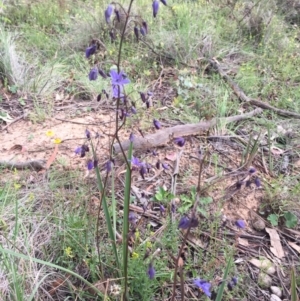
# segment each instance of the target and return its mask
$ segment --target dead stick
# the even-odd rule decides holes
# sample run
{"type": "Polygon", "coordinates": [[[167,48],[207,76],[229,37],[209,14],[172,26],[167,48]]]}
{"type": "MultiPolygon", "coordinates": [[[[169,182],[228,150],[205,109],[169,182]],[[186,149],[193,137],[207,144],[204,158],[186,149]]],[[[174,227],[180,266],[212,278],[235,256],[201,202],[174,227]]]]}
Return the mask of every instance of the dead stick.
{"type": "Polygon", "coordinates": [[[0,166],[6,168],[26,169],[27,168],[34,170],[41,170],[45,168],[45,160],[34,160],[22,162],[5,161],[1,161],[0,159],[0,166]]]}
{"type": "Polygon", "coordinates": [[[254,106],[261,107],[259,108],[270,110],[276,113],[281,116],[294,118],[296,119],[300,119],[300,114],[293,112],[280,109],[277,108],[257,99],[253,99],[248,97],[242,90],[224,71],[220,65],[216,60],[209,60],[212,65],[217,71],[220,75],[228,84],[237,96],[242,102],[246,102],[254,106]]]}
{"type": "MultiPolygon", "coordinates": [[[[141,149],[150,149],[159,146],[164,145],[168,143],[170,139],[180,137],[199,134],[205,131],[214,126],[219,122],[225,123],[225,124],[239,121],[251,118],[252,117],[261,113],[262,109],[258,108],[250,112],[239,115],[232,116],[224,118],[215,118],[209,121],[205,121],[195,124],[191,124],[179,125],[160,130],[153,134],[148,135],[144,137],[135,137],[133,144],[134,150],[141,149]]],[[[129,149],[130,141],[122,141],[121,145],[124,151],[129,149]]],[[[113,146],[115,152],[120,154],[121,150],[121,146],[116,142],[113,146]]]]}

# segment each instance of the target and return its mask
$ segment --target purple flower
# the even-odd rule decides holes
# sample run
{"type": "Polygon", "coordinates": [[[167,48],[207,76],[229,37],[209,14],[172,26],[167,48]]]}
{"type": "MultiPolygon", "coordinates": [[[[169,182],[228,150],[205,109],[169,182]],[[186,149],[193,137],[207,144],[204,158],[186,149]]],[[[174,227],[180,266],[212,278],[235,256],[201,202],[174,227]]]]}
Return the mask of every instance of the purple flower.
{"type": "Polygon", "coordinates": [[[162,163],[162,167],[166,170],[170,169],[169,168],[168,164],[166,163],[162,163]]]}
{"type": "Polygon", "coordinates": [[[129,139],[131,143],[132,142],[133,142],[135,138],[133,133],[130,133],[129,139]]]}
{"type": "Polygon", "coordinates": [[[145,165],[143,164],[141,164],[140,172],[140,176],[141,175],[144,180],[145,178],[145,174],[147,173],[147,169],[145,165]]]}
{"type": "Polygon", "coordinates": [[[228,282],[227,286],[230,291],[232,291],[234,287],[235,286],[236,286],[238,282],[238,278],[236,277],[232,277],[232,278],[230,282],[228,282]]]}
{"type": "Polygon", "coordinates": [[[116,8],[114,11],[116,15],[117,21],[120,22],[120,15],[118,10],[116,8]]]}
{"type": "Polygon", "coordinates": [[[132,156],[131,163],[131,164],[139,167],[141,164],[140,160],[136,157],[132,156]]]}
{"type": "Polygon", "coordinates": [[[75,154],[78,155],[82,153],[82,147],[80,146],[75,149],[75,154]]]}
{"type": "Polygon", "coordinates": [[[134,114],[138,113],[137,112],[136,108],[133,106],[131,108],[131,112],[134,114]]]}
{"type": "Polygon", "coordinates": [[[251,185],[251,181],[249,180],[247,180],[245,184],[246,187],[250,187],[251,185]]]}
{"type": "Polygon", "coordinates": [[[94,167],[95,169],[98,165],[99,162],[96,158],[93,162],[94,167]]]}
{"type": "Polygon", "coordinates": [[[87,163],[87,168],[88,170],[92,170],[94,167],[94,161],[90,159],[89,159],[87,163]]]}
{"type": "Polygon", "coordinates": [[[89,149],[88,145],[84,145],[86,144],[82,145],[82,149],[87,152],[89,152],[89,149]]]}
{"type": "Polygon", "coordinates": [[[122,86],[126,84],[130,83],[130,81],[127,77],[125,73],[122,71],[119,73],[118,74],[116,70],[111,70],[110,73],[111,78],[111,82],[112,86],[122,86]]]}
{"type": "Polygon", "coordinates": [[[114,8],[110,3],[105,11],[105,19],[108,24],[110,22],[110,18],[114,10],[114,8]]]}
{"type": "Polygon", "coordinates": [[[141,92],[139,92],[140,94],[140,98],[141,96],[142,102],[146,103],[144,102],[146,102],[146,97],[145,93],[141,92]]]}
{"type": "Polygon", "coordinates": [[[255,184],[257,188],[261,187],[261,183],[259,178],[257,176],[254,181],[255,184]]]}
{"type": "Polygon", "coordinates": [[[88,58],[96,52],[96,48],[97,48],[95,44],[92,44],[92,45],[86,48],[85,52],[86,58],[88,58]]]}
{"type": "Polygon", "coordinates": [[[167,4],[166,0],[160,0],[166,7],[167,5],[167,4]]]}
{"type": "Polygon", "coordinates": [[[144,22],[143,20],[142,25],[143,29],[144,28],[146,35],[148,32],[148,26],[145,20],[144,22]]]}
{"type": "Polygon", "coordinates": [[[196,217],[192,217],[190,220],[190,228],[194,228],[198,226],[199,224],[199,222],[197,218],[196,217]]]}
{"type": "Polygon", "coordinates": [[[244,220],[237,220],[235,223],[235,224],[238,228],[243,229],[246,227],[246,224],[244,220]]]}
{"type": "Polygon", "coordinates": [[[150,279],[152,280],[153,278],[154,280],[155,274],[156,273],[154,268],[152,264],[153,263],[150,263],[147,271],[147,274],[149,278],[150,279]]]}
{"type": "Polygon", "coordinates": [[[124,99],[123,87],[122,86],[118,87],[120,86],[113,86],[112,93],[114,98],[117,98],[124,99]]]}
{"type": "Polygon", "coordinates": [[[184,216],[180,219],[179,223],[178,228],[183,229],[188,229],[190,226],[190,219],[188,217],[184,216]]]}
{"type": "Polygon", "coordinates": [[[195,279],[194,281],[194,285],[198,287],[198,288],[202,290],[207,297],[211,297],[211,293],[210,290],[211,284],[208,282],[204,280],[199,279],[195,279]]]}
{"type": "Polygon", "coordinates": [[[128,219],[130,223],[135,224],[136,224],[137,218],[136,214],[134,213],[136,212],[131,212],[133,211],[129,212],[129,214],[128,219]]]}
{"type": "Polygon", "coordinates": [[[153,123],[156,129],[160,129],[161,127],[161,125],[159,121],[155,119],[153,119],[153,123]]]}
{"type": "Polygon", "coordinates": [[[159,159],[156,163],[156,168],[159,169],[160,169],[160,161],[159,159]]]}
{"type": "Polygon", "coordinates": [[[98,71],[97,67],[95,67],[91,69],[89,75],[88,74],[89,80],[90,80],[92,81],[97,79],[98,77],[98,71]]]}
{"type": "Polygon", "coordinates": [[[99,67],[98,71],[101,77],[105,79],[107,78],[107,76],[105,72],[100,68],[99,67]]]}
{"type": "Polygon", "coordinates": [[[101,92],[100,94],[98,94],[97,98],[97,102],[99,102],[101,100],[102,94],[101,92]]]}
{"type": "Polygon", "coordinates": [[[87,129],[85,130],[85,134],[88,140],[89,139],[91,138],[91,134],[89,130],[87,129]]]}
{"type": "Polygon", "coordinates": [[[137,26],[135,26],[134,29],[134,33],[136,37],[138,43],[139,39],[139,31],[137,26]]]}
{"type": "Polygon", "coordinates": [[[154,0],[152,4],[153,14],[154,19],[157,15],[159,8],[159,0],[154,0]]]}
{"type": "Polygon", "coordinates": [[[163,205],[159,205],[160,212],[163,213],[166,211],[165,207],[163,205]]]}
{"type": "Polygon", "coordinates": [[[105,168],[108,174],[112,169],[112,164],[113,164],[111,160],[108,160],[105,164],[105,168]]]}
{"type": "Polygon", "coordinates": [[[253,174],[257,171],[256,170],[254,167],[250,167],[248,171],[250,175],[251,174],[253,174]]]}
{"type": "Polygon", "coordinates": [[[146,30],[143,26],[141,27],[140,28],[140,32],[142,36],[146,36],[146,30]]]}
{"type": "Polygon", "coordinates": [[[148,110],[150,106],[150,102],[148,101],[146,101],[146,106],[148,110]]]}
{"type": "Polygon", "coordinates": [[[235,276],[231,278],[233,279],[231,280],[235,286],[236,284],[237,286],[238,281],[238,277],[235,276]]]}
{"type": "Polygon", "coordinates": [[[174,141],[178,146],[182,147],[185,143],[185,139],[181,137],[177,137],[179,138],[175,138],[174,141]]]}

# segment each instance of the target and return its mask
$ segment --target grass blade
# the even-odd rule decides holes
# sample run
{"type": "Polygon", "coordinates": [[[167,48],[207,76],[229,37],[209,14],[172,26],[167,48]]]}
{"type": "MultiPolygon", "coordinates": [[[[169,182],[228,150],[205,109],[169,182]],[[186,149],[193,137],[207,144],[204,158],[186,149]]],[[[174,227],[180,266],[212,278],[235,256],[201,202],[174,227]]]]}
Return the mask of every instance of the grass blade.
{"type": "Polygon", "coordinates": [[[19,253],[13,251],[8,249],[4,249],[1,245],[0,247],[0,253],[9,255],[26,260],[31,261],[45,265],[65,272],[77,278],[83,282],[88,286],[92,288],[97,294],[103,298],[104,297],[100,290],[99,290],[91,283],[85,279],[81,276],[74,272],[70,270],[54,264],[49,262],[48,262],[35,258],[19,253]]]}
{"type": "Polygon", "coordinates": [[[230,257],[227,263],[227,264],[224,274],[222,283],[219,288],[217,296],[215,300],[217,301],[221,301],[223,296],[224,291],[226,283],[227,283],[226,279],[227,279],[230,267],[231,267],[232,261],[232,257],[230,254],[230,257]]]}
{"type": "MultiPolygon", "coordinates": [[[[113,250],[119,275],[121,278],[120,264],[117,250],[115,237],[110,216],[108,206],[106,199],[105,193],[102,193],[104,188],[103,185],[100,173],[99,168],[97,165],[95,169],[96,172],[98,188],[101,193],[102,197],[102,202],[107,226],[110,239],[111,239],[112,245],[113,250]]],[[[94,157],[95,155],[95,151],[92,141],[91,144],[94,157]]]]}
{"type": "Polygon", "coordinates": [[[291,301],[298,301],[297,291],[296,286],[296,280],[294,266],[291,271],[291,301]]]}

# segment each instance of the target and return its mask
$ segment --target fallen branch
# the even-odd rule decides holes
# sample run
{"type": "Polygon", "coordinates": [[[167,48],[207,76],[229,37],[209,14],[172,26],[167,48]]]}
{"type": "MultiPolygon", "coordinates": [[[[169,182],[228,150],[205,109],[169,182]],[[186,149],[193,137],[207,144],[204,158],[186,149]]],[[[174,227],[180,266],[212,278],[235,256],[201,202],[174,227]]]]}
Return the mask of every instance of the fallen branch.
{"type": "Polygon", "coordinates": [[[13,168],[18,169],[24,169],[28,168],[34,170],[41,170],[45,168],[45,160],[33,160],[22,162],[5,161],[1,161],[0,159],[0,167],[8,168],[13,169],[13,168]]]}
{"type": "Polygon", "coordinates": [[[216,60],[209,60],[209,61],[213,67],[219,74],[228,84],[237,96],[242,102],[246,102],[254,106],[273,111],[274,112],[281,116],[293,118],[300,119],[300,114],[293,112],[280,109],[277,108],[257,99],[253,99],[248,97],[234,81],[229,77],[216,60]]]}
{"type": "MultiPolygon", "coordinates": [[[[228,123],[235,122],[251,118],[252,117],[261,113],[262,109],[258,108],[250,112],[239,115],[222,118],[215,118],[209,121],[199,122],[201,123],[191,124],[179,125],[160,130],[153,134],[148,135],[144,137],[135,137],[133,144],[134,149],[150,149],[158,146],[165,145],[173,138],[199,134],[202,132],[206,131],[220,122],[227,124],[228,123]]],[[[128,141],[124,141],[121,145],[124,151],[128,150],[130,143],[129,139],[128,141]]],[[[113,146],[115,152],[120,154],[121,150],[121,146],[116,142],[113,146]]]]}

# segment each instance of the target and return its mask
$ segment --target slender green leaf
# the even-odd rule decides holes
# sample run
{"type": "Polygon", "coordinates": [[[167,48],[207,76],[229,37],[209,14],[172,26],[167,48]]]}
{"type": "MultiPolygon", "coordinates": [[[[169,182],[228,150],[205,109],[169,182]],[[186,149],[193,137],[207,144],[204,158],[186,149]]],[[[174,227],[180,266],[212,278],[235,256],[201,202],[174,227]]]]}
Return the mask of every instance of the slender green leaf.
{"type": "MultiPolygon", "coordinates": [[[[128,164],[127,167],[125,181],[125,187],[124,204],[124,208],[123,229],[123,266],[124,288],[124,294],[126,297],[127,293],[127,285],[128,267],[127,269],[128,261],[128,245],[127,241],[129,228],[129,209],[130,201],[131,179],[131,164],[128,164]]],[[[132,156],[133,144],[131,141],[130,146],[128,152],[128,160],[131,160],[132,156]]]]}
{"type": "Polygon", "coordinates": [[[298,301],[297,291],[296,286],[296,280],[294,266],[291,270],[291,301],[298,301]]]}
{"type": "Polygon", "coordinates": [[[217,301],[221,301],[222,299],[225,287],[227,278],[228,276],[229,270],[231,266],[232,262],[232,256],[230,255],[224,274],[222,283],[219,288],[217,296],[215,300],[217,301]]]}
{"type": "MultiPolygon", "coordinates": [[[[107,226],[108,230],[108,233],[112,243],[112,246],[118,270],[119,276],[121,276],[120,265],[118,254],[117,250],[115,237],[111,220],[107,203],[105,193],[102,193],[104,188],[100,173],[99,167],[97,165],[95,169],[96,172],[98,188],[100,192],[102,195],[102,202],[107,226]]],[[[94,157],[95,156],[95,152],[94,147],[92,141],[91,144],[94,157]]]]}

